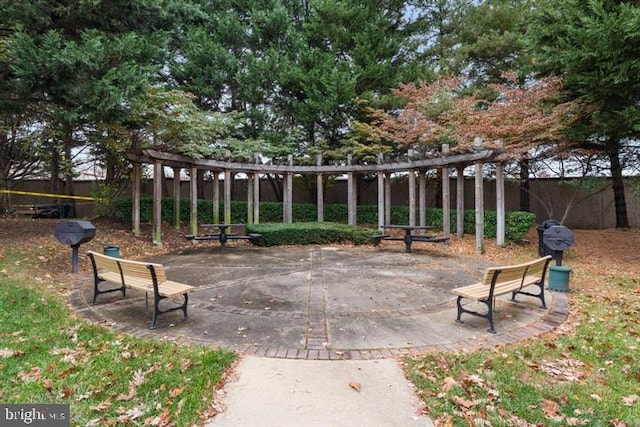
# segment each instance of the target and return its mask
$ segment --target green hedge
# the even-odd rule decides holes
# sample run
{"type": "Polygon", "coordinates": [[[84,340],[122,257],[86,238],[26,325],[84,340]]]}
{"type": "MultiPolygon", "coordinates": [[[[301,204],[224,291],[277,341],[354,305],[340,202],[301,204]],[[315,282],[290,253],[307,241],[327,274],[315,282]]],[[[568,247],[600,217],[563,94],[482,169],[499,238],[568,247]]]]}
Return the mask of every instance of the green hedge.
{"type": "MultiPolygon", "coordinates": [[[[517,242],[521,240],[526,235],[536,222],[535,214],[528,212],[512,211],[505,214],[505,236],[507,240],[517,242]]],[[[282,203],[276,202],[260,202],[260,223],[281,223],[283,219],[283,210],[282,203]]],[[[348,208],[346,204],[329,204],[324,206],[324,220],[329,223],[346,224],[348,216],[348,208]]],[[[375,228],[378,222],[378,205],[362,205],[357,207],[357,216],[358,224],[375,228]]],[[[317,220],[317,212],[315,204],[294,204],[292,208],[294,221],[311,223],[317,220]]],[[[231,205],[231,223],[247,223],[247,202],[233,201],[231,205]]],[[[198,200],[198,223],[209,223],[213,221],[212,208],[212,200],[198,200]]],[[[486,237],[495,238],[496,234],[496,211],[484,211],[484,231],[486,237]]],[[[118,199],[113,203],[118,217],[127,220],[131,220],[131,199],[118,199]]],[[[392,206],[391,221],[394,224],[408,224],[409,210],[407,206],[392,206]]],[[[426,211],[426,223],[438,229],[442,229],[442,209],[431,208],[426,211]]],[[[152,198],[142,198],[140,205],[141,222],[152,222],[152,198]]],[[[174,199],[164,198],[162,202],[162,221],[173,222],[174,199]]],[[[469,234],[475,234],[475,210],[464,210],[464,233],[469,234]]],[[[180,216],[183,223],[188,223],[190,212],[190,201],[181,199],[180,216]]],[[[451,233],[456,231],[457,210],[451,210],[451,233]]],[[[222,202],[220,208],[220,220],[224,219],[222,202]]]]}
{"type": "Polygon", "coordinates": [[[321,244],[340,243],[351,243],[357,245],[369,244],[371,241],[372,229],[364,227],[355,227],[343,224],[328,222],[319,223],[317,222],[297,222],[292,224],[276,223],[265,223],[248,225],[246,230],[250,233],[257,233],[263,236],[259,239],[252,241],[255,245],[262,246],[287,245],[321,244]]]}

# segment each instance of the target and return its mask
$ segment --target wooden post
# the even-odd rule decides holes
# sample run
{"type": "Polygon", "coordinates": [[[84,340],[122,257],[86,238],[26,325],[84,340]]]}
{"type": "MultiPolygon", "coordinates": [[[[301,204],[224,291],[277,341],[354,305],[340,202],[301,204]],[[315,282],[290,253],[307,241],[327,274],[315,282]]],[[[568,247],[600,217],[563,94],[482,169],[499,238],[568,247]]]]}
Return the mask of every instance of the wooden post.
{"type": "MultiPolygon", "coordinates": [[[[253,218],[255,224],[259,224],[260,202],[260,177],[258,171],[253,175],[254,183],[254,188],[253,186],[254,194],[253,196],[254,200],[254,211],[253,218]]],[[[260,156],[255,154],[255,160],[256,164],[260,164],[260,156]]]]}
{"type": "MultiPolygon", "coordinates": [[[[354,172],[350,171],[347,174],[347,181],[348,215],[348,224],[354,226],[356,225],[357,219],[357,197],[356,193],[357,191],[356,182],[354,178],[354,172]]],[[[352,155],[348,153],[347,160],[347,165],[351,166],[352,162],[352,155]]]]}
{"type": "MultiPolygon", "coordinates": [[[[418,200],[419,208],[419,226],[426,226],[426,173],[423,171],[419,171],[418,179],[419,189],[418,188],[419,196],[418,200]]],[[[425,234],[425,230],[419,230],[422,232],[419,234],[425,234]]]]}
{"type": "Polygon", "coordinates": [[[152,241],[154,245],[162,247],[162,214],[161,210],[162,188],[162,164],[158,159],[154,163],[154,167],[153,171],[154,175],[153,202],[153,222],[152,241]]]}
{"type": "Polygon", "coordinates": [[[458,238],[462,240],[464,233],[464,167],[458,166],[456,169],[457,173],[456,182],[457,187],[456,196],[457,201],[456,206],[457,216],[456,218],[457,222],[456,229],[458,238]]]}
{"type": "Polygon", "coordinates": [[[220,190],[219,175],[219,171],[213,171],[212,174],[213,193],[212,194],[212,222],[218,224],[216,223],[220,223],[220,190]]]}
{"type": "MultiPolygon", "coordinates": [[[[383,232],[383,227],[385,223],[385,174],[381,171],[377,171],[377,178],[378,184],[377,188],[378,210],[378,228],[383,232]]],[[[377,161],[379,165],[382,164],[383,156],[380,152],[378,155],[377,161]]]]}
{"type": "Polygon", "coordinates": [[[408,181],[409,201],[408,199],[409,207],[409,225],[414,226],[416,225],[416,188],[415,171],[409,169],[408,177],[408,181]]]}
{"type": "MultiPolygon", "coordinates": [[[[293,172],[287,172],[284,178],[283,193],[283,197],[284,201],[283,206],[284,211],[283,214],[284,223],[293,223],[292,208],[293,203],[292,201],[293,191],[292,193],[293,181],[293,172]]],[[[293,166],[293,156],[289,154],[288,159],[289,166],[293,166]]]]}
{"type": "Polygon", "coordinates": [[[140,227],[140,204],[141,182],[141,164],[136,162],[137,163],[133,163],[132,176],[132,231],[135,237],[140,236],[141,232],[140,227]]]}
{"type": "MultiPolygon", "coordinates": [[[[409,167],[408,174],[408,195],[409,221],[409,225],[415,226],[416,221],[416,200],[415,202],[416,188],[415,173],[413,169],[409,167]]],[[[410,166],[413,162],[413,150],[409,148],[408,153],[408,162],[410,166]]]]}
{"type": "Polygon", "coordinates": [[[173,213],[174,227],[176,230],[180,230],[181,215],[181,211],[180,207],[181,203],[181,181],[180,177],[181,173],[181,168],[177,167],[173,167],[173,177],[174,175],[173,184],[173,200],[174,198],[173,213]]]}
{"type": "MultiPolygon", "coordinates": [[[[323,174],[319,172],[316,176],[317,205],[317,222],[324,222],[324,205],[323,174]]],[[[322,166],[322,155],[318,153],[317,158],[317,166],[322,166]]]]}
{"type": "MultiPolygon", "coordinates": [[[[484,206],[483,183],[483,163],[479,161],[475,163],[475,204],[476,252],[480,254],[484,253],[484,206]]],[[[482,145],[482,139],[477,137],[474,140],[474,146],[479,149],[482,145]]]]}
{"type": "Polygon", "coordinates": [[[195,235],[198,234],[198,230],[197,197],[197,167],[191,165],[190,170],[190,193],[189,191],[190,199],[190,225],[189,229],[191,234],[195,235]]]}
{"type": "Polygon", "coordinates": [[[391,174],[387,172],[385,174],[385,190],[384,194],[385,208],[385,224],[391,224],[392,213],[391,212],[391,174]]]}
{"type": "MultiPolygon", "coordinates": [[[[442,173],[442,204],[443,226],[443,235],[446,239],[450,237],[450,231],[451,227],[450,222],[451,212],[450,205],[450,184],[449,167],[444,167],[441,169],[442,173]]],[[[445,156],[449,151],[449,144],[442,144],[442,152],[445,156]]]]}
{"type": "Polygon", "coordinates": [[[247,173],[247,224],[253,224],[254,222],[253,213],[254,215],[254,206],[253,208],[254,200],[254,191],[253,187],[254,185],[254,181],[253,176],[257,173],[250,173],[252,174],[247,173]]]}
{"type": "Polygon", "coordinates": [[[232,171],[227,168],[224,172],[224,224],[232,224],[231,207],[231,189],[232,171]]]}
{"type": "MultiPolygon", "coordinates": [[[[496,166],[496,215],[497,213],[496,222],[497,220],[496,229],[496,244],[500,246],[505,246],[505,191],[504,168],[504,164],[500,162],[496,166]]],[[[503,145],[502,141],[499,141],[499,146],[503,145]]]]}

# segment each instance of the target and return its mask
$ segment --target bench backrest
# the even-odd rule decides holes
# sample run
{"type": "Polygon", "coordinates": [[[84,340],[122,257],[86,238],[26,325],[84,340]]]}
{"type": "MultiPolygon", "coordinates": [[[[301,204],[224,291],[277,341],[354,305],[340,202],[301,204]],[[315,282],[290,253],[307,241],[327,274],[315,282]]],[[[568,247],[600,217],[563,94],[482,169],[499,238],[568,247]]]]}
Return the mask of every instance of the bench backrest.
{"type": "Polygon", "coordinates": [[[166,281],[163,265],[159,264],[129,260],[119,260],[120,267],[124,276],[133,277],[143,279],[153,280],[153,275],[155,272],[155,276],[159,283],[166,281]]]}
{"type": "Polygon", "coordinates": [[[529,262],[516,265],[498,267],[494,267],[487,269],[484,279],[484,284],[490,286],[494,283],[500,283],[512,281],[519,281],[523,284],[526,277],[535,277],[536,279],[543,280],[545,276],[548,265],[552,257],[549,255],[529,262]]]}
{"type": "Polygon", "coordinates": [[[91,255],[92,262],[95,263],[95,267],[99,270],[105,270],[114,272],[119,273],[118,260],[120,259],[101,254],[92,251],[88,251],[88,254],[91,255]]]}
{"type": "Polygon", "coordinates": [[[109,271],[118,272],[122,275],[133,278],[147,280],[153,284],[154,274],[158,284],[167,280],[163,265],[155,263],[128,260],[112,257],[92,251],[88,251],[98,271],[103,269],[109,271]]]}

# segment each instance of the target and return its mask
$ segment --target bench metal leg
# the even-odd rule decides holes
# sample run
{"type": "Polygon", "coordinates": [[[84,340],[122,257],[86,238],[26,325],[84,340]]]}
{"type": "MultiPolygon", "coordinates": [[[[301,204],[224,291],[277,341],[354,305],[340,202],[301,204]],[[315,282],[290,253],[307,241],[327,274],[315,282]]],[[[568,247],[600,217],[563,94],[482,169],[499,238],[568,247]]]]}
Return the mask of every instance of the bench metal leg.
{"type": "Polygon", "coordinates": [[[122,292],[123,299],[124,298],[126,297],[126,288],[123,284],[123,286],[119,288],[115,288],[104,290],[100,290],[99,288],[99,284],[105,280],[95,279],[94,280],[94,292],[92,301],[92,305],[95,305],[97,297],[100,294],[104,294],[114,292],[122,292]]]}
{"type": "Polygon", "coordinates": [[[183,312],[184,318],[187,318],[188,294],[184,292],[183,296],[184,300],[181,305],[176,306],[162,310],[160,308],[160,302],[168,297],[157,295],[154,298],[154,310],[152,324],[150,329],[156,329],[157,325],[157,319],[159,315],[178,310],[182,310],[183,312]]]}
{"type": "Polygon", "coordinates": [[[540,290],[536,293],[521,290],[513,291],[511,300],[516,302],[516,295],[521,294],[534,297],[540,299],[542,308],[547,309],[546,305],[544,291],[544,283],[538,282],[529,286],[537,286],[540,290]]]}
{"type": "Polygon", "coordinates": [[[457,307],[457,315],[456,322],[460,323],[464,323],[461,319],[461,314],[466,313],[487,319],[489,324],[488,332],[495,334],[497,333],[494,327],[493,316],[494,307],[494,303],[491,299],[485,300],[479,300],[478,302],[484,303],[487,307],[488,310],[486,314],[481,313],[477,311],[469,310],[465,309],[461,304],[462,296],[458,296],[456,301],[457,307]]]}

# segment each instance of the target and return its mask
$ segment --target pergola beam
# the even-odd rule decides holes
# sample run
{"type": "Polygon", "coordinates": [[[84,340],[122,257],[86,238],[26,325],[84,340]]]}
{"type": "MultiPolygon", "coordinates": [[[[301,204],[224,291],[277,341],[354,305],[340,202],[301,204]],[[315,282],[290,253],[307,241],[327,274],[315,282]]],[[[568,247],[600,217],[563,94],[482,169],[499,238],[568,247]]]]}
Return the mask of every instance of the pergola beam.
{"type": "Polygon", "coordinates": [[[128,155],[129,160],[145,163],[153,163],[157,160],[161,161],[164,165],[171,166],[175,165],[188,168],[193,164],[200,169],[216,170],[232,170],[236,172],[253,173],[251,172],[282,174],[290,173],[295,174],[315,174],[320,173],[340,175],[350,172],[358,173],[393,172],[405,172],[410,170],[431,169],[478,161],[491,161],[496,153],[492,150],[480,149],[473,152],[462,154],[456,154],[426,159],[421,159],[403,162],[342,165],[295,165],[291,163],[281,165],[246,163],[207,159],[193,159],[186,156],[162,152],[149,149],[144,151],[144,155],[128,155]]]}

